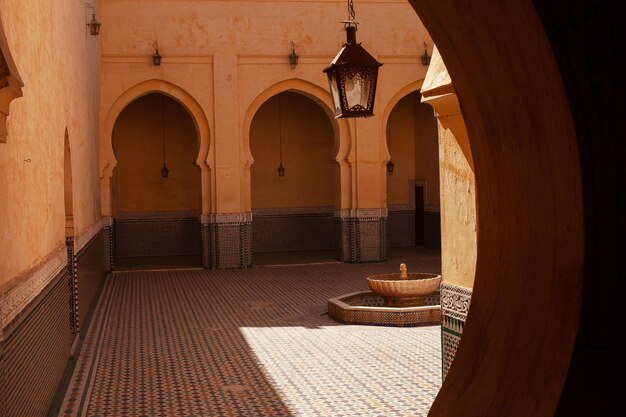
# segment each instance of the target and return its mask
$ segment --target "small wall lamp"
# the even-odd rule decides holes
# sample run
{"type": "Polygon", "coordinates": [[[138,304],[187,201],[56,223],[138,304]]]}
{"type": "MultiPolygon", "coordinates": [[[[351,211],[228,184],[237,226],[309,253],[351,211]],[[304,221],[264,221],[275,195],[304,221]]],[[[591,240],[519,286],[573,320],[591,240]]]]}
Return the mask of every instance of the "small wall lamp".
{"type": "Polygon", "coordinates": [[[95,9],[95,7],[89,3],[86,3],[86,7],[91,9],[92,11],[92,19],[87,24],[90,34],[95,36],[98,35],[100,30],[101,24],[96,18],[95,9]]]}
{"type": "Polygon", "coordinates": [[[292,42],[292,51],[290,55],[289,54],[289,59],[291,67],[291,69],[293,69],[297,66],[299,57],[295,52],[295,45],[293,41],[292,42]]]}
{"type": "Polygon", "coordinates": [[[424,44],[425,49],[424,53],[421,57],[422,64],[425,66],[427,66],[430,64],[431,58],[427,51],[427,45],[425,41],[424,44]]]}
{"type": "Polygon", "coordinates": [[[159,53],[158,46],[158,42],[155,41],[154,45],[155,49],[155,51],[152,57],[153,61],[153,63],[155,66],[159,66],[161,62],[161,56],[159,53]]]}

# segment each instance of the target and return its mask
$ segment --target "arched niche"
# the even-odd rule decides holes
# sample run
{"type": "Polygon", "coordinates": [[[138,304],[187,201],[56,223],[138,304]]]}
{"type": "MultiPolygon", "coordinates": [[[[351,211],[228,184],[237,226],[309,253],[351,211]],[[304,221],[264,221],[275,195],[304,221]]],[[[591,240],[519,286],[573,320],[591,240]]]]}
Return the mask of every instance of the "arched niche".
{"type": "Polygon", "coordinates": [[[250,131],[250,148],[255,161],[251,168],[251,203],[253,214],[253,240],[256,261],[262,263],[260,252],[315,251],[319,259],[333,259],[336,242],[334,238],[334,204],[338,190],[337,171],[335,137],[332,124],[324,108],[307,96],[290,90],[271,97],[258,109],[252,121],[250,131]],[[279,166],[285,170],[279,171],[279,166]]]}
{"type": "Polygon", "coordinates": [[[402,89],[405,94],[395,96],[385,111],[386,126],[383,135],[390,158],[386,167],[386,199],[388,211],[388,242],[389,248],[405,246],[424,245],[433,249],[440,249],[439,174],[439,162],[438,125],[431,105],[421,103],[421,95],[418,89],[402,89]]]}
{"type": "MultiPolygon", "coordinates": [[[[250,129],[252,121],[259,108],[272,97],[282,92],[291,91],[301,94],[309,98],[319,105],[328,116],[332,123],[335,139],[333,159],[337,162],[338,175],[336,176],[338,183],[334,189],[338,190],[335,201],[335,209],[349,207],[351,195],[351,166],[350,162],[351,138],[350,128],[346,119],[334,119],[334,114],[332,110],[332,99],[328,91],[314,84],[304,80],[294,78],[282,81],[267,88],[254,99],[248,106],[243,118],[242,130],[245,159],[244,192],[248,197],[248,205],[251,205],[250,198],[251,194],[250,169],[254,161],[250,148],[250,129]]],[[[251,206],[246,209],[250,210],[251,206]]]]}
{"type": "Polygon", "coordinates": [[[210,161],[214,159],[209,155],[212,151],[210,144],[210,127],[204,111],[199,103],[188,93],[183,89],[165,80],[151,79],[138,84],[128,89],[117,98],[109,109],[100,128],[100,168],[101,190],[101,204],[103,216],[111,216],[112,212],[111,199],[111,178],[117,163],[112,144],[113,130],[116,121],[120,114],[127,105],[138,98],[151,93],[162,93],[177,101],[188,111],[196,127],[199,143],[195,164],[199,166],[201,171],[201,190],[202,194],[201,209],[203,214],[211,213],[212,201],[211,194],[215,188],[211,186],[211,170],[210,161]]]}

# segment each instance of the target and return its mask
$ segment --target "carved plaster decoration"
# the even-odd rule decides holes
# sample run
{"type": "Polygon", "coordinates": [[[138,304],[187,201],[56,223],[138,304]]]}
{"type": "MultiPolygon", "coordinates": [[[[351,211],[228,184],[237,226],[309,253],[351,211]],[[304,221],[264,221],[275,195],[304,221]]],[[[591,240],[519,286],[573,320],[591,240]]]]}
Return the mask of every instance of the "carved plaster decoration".
{"type": "Polygon", "coordinates": [[[251,223],[253,215],[252,212],[244,212],[240,213],[223,213],[201,214],[201,224],[216,224],[221,225],[236,224],[251,223]]]}
{"type": "Polygon", "coordinates": [[[335,210],[334,216],[343,219],[341,220],[356,219],[362,220],[371,219],[377,219],[386,218],[388,215],[388,208],[370,208],[368,209],[347,209],[335,210]]]}
{"type": "Polygon", "coordinates": [[[0,296],[0,321],[4,327],[11,322],[23,309],[29,305],[54,278],[66,268],[67,264],[67,251],[64,244],[63,247],[59,248],[39,265],[28,271],[19,280],[20,282],[6,293],[0,296]]]}
{"type": "Polygon", "coordinates": [[[441,306],[444,315],[456,318],[465,322],[468,313],[471,299],[472,291],[471,289],[443,283],[441,285],[441,306]]]}
{"type": "Polygon", "coordinates": [[[0,142],[6,142],[7,133],[7,118],[9,114],[9,108],[10,104],[13,100],[22,96],[22,88],[24,84],[18,72],[15,64],[11,55],[7,40],[0,19],[0,142]]]}

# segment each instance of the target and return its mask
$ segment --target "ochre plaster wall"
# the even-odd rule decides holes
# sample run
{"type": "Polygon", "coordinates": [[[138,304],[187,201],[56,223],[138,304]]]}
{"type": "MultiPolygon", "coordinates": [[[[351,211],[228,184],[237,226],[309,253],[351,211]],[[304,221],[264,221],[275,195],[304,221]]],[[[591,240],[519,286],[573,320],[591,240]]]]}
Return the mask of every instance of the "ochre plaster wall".
{"type": "Polygon", "coordinates": [[[394,107],[388,119],[387,133],[390,137],[391,144],[391,155],[394,166],[394,174],[387,177],[387,205],[403,205],[410,204],[409,181],[414,180],[424,184],[426,189],[425,204],[429,210],[439,211],[439,178],[438,137],[437,123],[431,106],[420,103],[421,95],[417,92],[413,92],[401,99],[394,107]]]}
{"type": "Polygon", "coordinates": [[[467,133],[460,107],[453,88],[452,82],[439,53],[435,50],[429,71],[422,87],[423,101],[431,105],[435,110],[438,120],[439,171],[441,187],[440,199],[441,215],[442,278],[444,282],[472,289],[474,283],[476,266],[477,240],[476,185],[467,133]],[[443,94],[437,95],[437,91],[447,91],[443,94]]]}
{"type": "MultiPolygon", "coordinates": [[[[203,175],[203,190],[211,192],[203,200],[202,213],[227,213],[248,211],[252,208],[250,173],[252,159],[246,126],[256,111],[255,100],[269,89],[283,82],[292,81],[307,85],[321,103],[329,103],[328,84],[322,69],[327,66],[345,41],[345,33],[340,21],[346,17],[346,3],[341,1],[264,1],[244,2],[206,1],[150,1],[150,13],[146,13],[146,1],[135,0],[125,1],[102,0],[103,39],[101,120],[107,121],[125,91],[152,80],[163,80],[183,90],[198,104],[210,127],[210,146],[201,149],[198,159],[211,174],[203,175]],[[293,40],[300,59],[296,68],[291,70],[288,59],[293,40]],[[163,58],[159,67],[150,63],[156,40],[163,58]]],[[[340,166],[341,196],[333,204],[339,208],[381,208],[386,206],[386,162],[385,129],[382,117],[392,99],[405,87],[424,77],[426,68],[419,63],[425,40],[432,49],[432,41],[406,1],[396,0],[378,1],[364,0],[357,3],[357,18],[360,23],[358,37],[369,52],[385,64],[381,69],[376,99],[375,116],[366,120],[336,122],[344,127],[337,156],[340,166]]],[[[113,156],[104,151],[100,162],[105,187],[116,161],[113,156]]],[[[101,143],[105,151],[110,141],[110,131],[104,126],[101,132],[101,143]]],[[[105,195],[103,199],[103,211],[109,211],[105,195]]]]}
{"type": "Polygon", "coordinates": [[[285,169],[285,176],[279,178],[277,170],[280,157],[278,96],[273,97],[260,107],[252,122],[250,136],[251,151],[255,161],[251,170],[252,194],[252,208],[319,207],[332,207],[334,203],[335,183],[336,163],[333,158],[334,135],[331,123],[327,115],[319,105],[301,94],[287,92],[280,94],[280,111],[282,122],[282,158],[285,169]]]}
{"type": "Polygon", "coordinates": [[[8,133],[6,143],[0,143],[0,246],[2,253],[0,260],[0,285],[36,264],[56,249],[65,245],[64,170],[64,135],[67,128],[71,151],[72,171],[74,233],[79,234],[100,220],[100,208],[98,172],[98,121],[100,61],[100,38],[88,34],[86,23],[91,16],[83,2],[51,2],[35,0],[0,1],[0,16],[9,47],[24,84],[23,95],[11,103],[7,126],[8,133]]]}
{"type": "Polygon", "coordinates": [[[134,212],[179,211],[199,211],[201,194],[200,185],[200,169],[194,164],[198,151],[198,136],[194,123],[186,109],[172,99],[161,94],[149,94],[132,102],[120,115],[114,127],[114,148],[118,162],[114,177],[114,214],[134,212]],[[169,173],[168,178],[162,178],[160,170],[163,165],[163,141],[162,108],[163,104],[165,113],[165,155],[169,173]]]}

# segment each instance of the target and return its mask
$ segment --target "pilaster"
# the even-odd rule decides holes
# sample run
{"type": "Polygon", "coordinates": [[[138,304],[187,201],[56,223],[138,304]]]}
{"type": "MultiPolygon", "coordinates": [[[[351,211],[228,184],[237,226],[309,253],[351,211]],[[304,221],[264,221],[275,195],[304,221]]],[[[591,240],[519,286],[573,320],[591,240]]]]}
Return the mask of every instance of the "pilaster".
{"type": "Polygon", "coordinates": [[[245,268],[252,266],[252,212],[242,213],[222,213],[205,215],[201,215],[202,239],[202,266],[207,269],[222,269],[245,268]]]}

